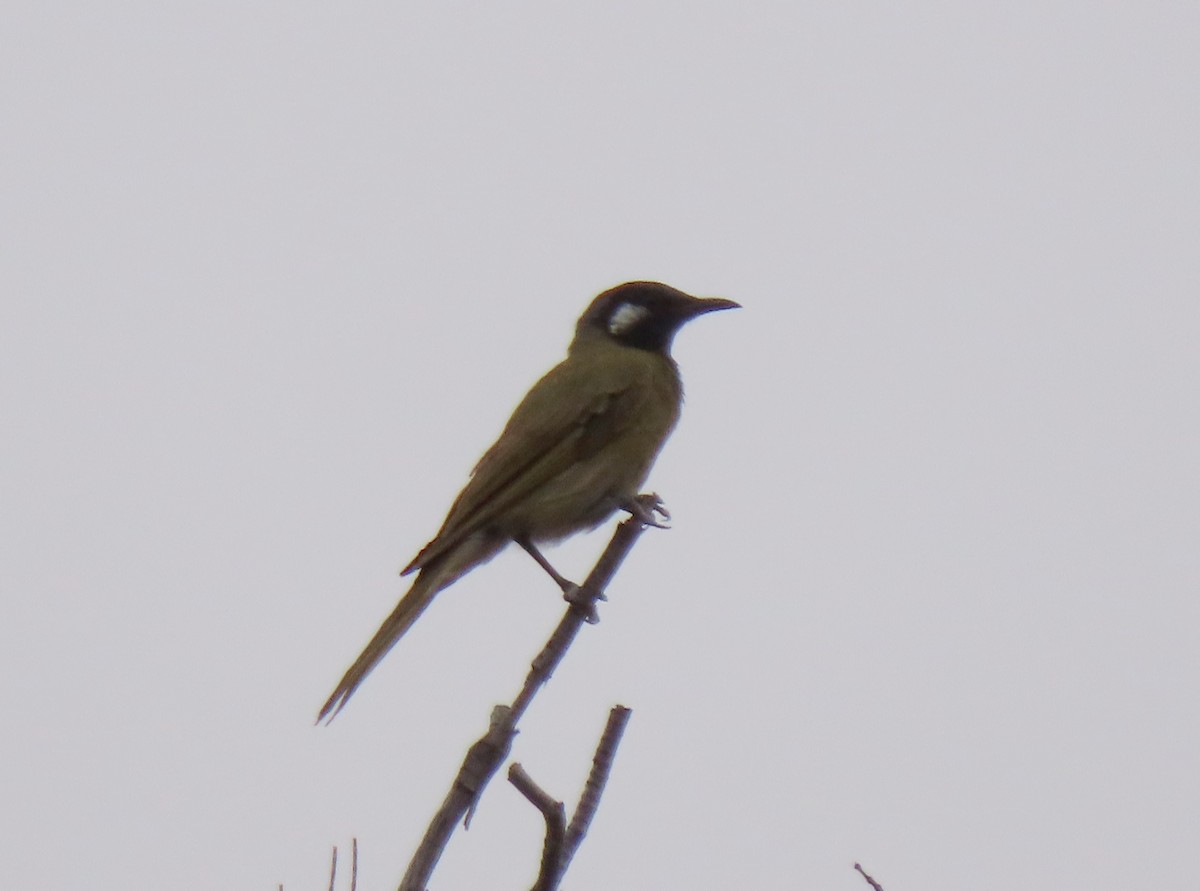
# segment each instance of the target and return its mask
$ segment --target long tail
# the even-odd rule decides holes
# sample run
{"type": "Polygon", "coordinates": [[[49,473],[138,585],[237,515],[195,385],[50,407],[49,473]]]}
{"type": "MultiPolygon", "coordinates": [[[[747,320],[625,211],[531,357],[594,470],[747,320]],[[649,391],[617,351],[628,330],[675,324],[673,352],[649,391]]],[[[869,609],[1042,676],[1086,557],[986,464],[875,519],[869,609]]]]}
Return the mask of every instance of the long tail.
{"type": "Polygon", "coordinates": [[[338,714],[361,683],[419,617],[431,602],[439,589],[434,586],[432,578],[423,572],[414,582],[412,586],[385,620],[362,652],[346,672],[329,698],[321,708],[316,722],[331,721],[338,714]]]}
{"type": "Polygon", "coordinates": [[[320,711],[316,723],[332,721],[346,704],[357,688],[428,607],[435,595],[471,569],[495,555],[507,541],[479,534],[466,540],[459,546],[423,567],[409,590],[402,598],[343,677],[320,711]]]}

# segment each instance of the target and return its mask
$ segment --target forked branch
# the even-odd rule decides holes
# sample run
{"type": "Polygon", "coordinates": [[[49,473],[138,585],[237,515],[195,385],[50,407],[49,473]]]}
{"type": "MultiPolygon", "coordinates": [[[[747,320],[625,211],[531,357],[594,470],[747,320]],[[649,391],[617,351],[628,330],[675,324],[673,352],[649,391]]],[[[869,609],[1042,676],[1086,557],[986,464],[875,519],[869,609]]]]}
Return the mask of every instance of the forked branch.
{"type": "MultiPolygon", "coordinates": [[[[432,820],[399,886],[399,891],[425,891],[432,872],[459,822],[469,827],[470,817],[485,787],[507,757],[517,730],[517,724],[542,686],[549,680],[581,628],[594,613],[595,607],[623,561],[647,526],[638,516],[632,516],[619,525],[596,565],[573,598],[564,616],[542,650],[533,661],[521,691],[510,705],[494,706],[488,731],[471,746],[445,800],[432,820]]],[[[638,501],[649,507],[662,504],[656,496],[642,495],[638,501]]],[[[568,841],[564,853],[574,854],[568,841]]],[[[582,801],[575,817],[584,809],[582,801]]]]}
{"type": "Polygon", "coordinates": [[[598,808],[601,796],[611,770],[616,751],[631,713],[631,709],[618,705],[610,711],[608,722],[593,758],[593,765],[568,829],[563,803],[554,799],[537,785],[520,764],[510,765],[509,780],[542,813],[546,823],[546,834],[542,862],[537,881],[531,891],[556,891],[583,839],[598,808]]]}

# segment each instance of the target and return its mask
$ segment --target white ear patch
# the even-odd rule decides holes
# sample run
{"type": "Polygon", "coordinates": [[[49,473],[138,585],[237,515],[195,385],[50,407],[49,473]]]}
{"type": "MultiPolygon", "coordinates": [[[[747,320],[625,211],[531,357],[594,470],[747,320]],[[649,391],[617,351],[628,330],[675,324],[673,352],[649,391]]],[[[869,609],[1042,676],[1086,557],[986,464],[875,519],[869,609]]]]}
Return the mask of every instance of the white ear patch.
{"type": "Polygon", "coordinates": [[[651,313],[645,306],[626,302],[621,304],[613,311],[608,323],[608,332],[615,337],[626,333],[639,324],[640,321],[651,313]]]}

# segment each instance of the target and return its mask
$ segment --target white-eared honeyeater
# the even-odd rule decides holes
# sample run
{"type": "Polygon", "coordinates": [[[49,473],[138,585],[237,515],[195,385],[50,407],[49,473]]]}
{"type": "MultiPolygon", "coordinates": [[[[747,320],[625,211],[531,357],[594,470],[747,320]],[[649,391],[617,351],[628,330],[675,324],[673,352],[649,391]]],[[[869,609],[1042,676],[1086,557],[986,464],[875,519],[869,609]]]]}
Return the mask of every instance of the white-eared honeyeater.
{"type": "Polygon", "coordinates": [[[628,282],[599,294],[580,318],[566,358],[538,381],[517,407],[498,439],[481,458],[438,532],[401,573],[418,573],[411,587],[343,677],[321,710],[317,721],[336,715],[368,674],[429,605],[435,595],[470,570],[493,557],[510,542],[518,542],[568,593],[572,585],[553,570],[537,548],[538,543],[557,540],[594,527],[621,508],[652,524],[654,512],[636,497],[665,441],[679,419],[683,385],[669,350],[674,336],[685,322],[707,312],[738,307],[738,303],[722,298],[696,298],[658,282],[628,282]]]}

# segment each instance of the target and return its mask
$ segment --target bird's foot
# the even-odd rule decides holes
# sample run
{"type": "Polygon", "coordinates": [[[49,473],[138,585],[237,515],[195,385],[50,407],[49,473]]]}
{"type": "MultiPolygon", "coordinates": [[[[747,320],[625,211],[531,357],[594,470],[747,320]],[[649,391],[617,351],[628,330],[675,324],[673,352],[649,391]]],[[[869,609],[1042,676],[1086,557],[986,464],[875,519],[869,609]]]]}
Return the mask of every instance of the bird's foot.
{"type": "Polygon", "coordinates": [[[592,597],[585,595],[581,586],[571,584],[569,589],[563,588],[563,597],[576,611],[580,613],[588,624],[596,624],[600,621],[595,601],[607,601],[607,596],[602,592],[592,597]]]}
{"type": "Polygon", "coordinates": [[[579,585],[571,581],[555,571],[549,570],[548,571],[552,578],[562,591],[565,599],[571,602],[571,597],[576,595],[582,589],[579,585]]]}
{"type": "Polygon", "coordinates": [[[620,508],[627,511],[644,526],[667,529],[671,527],[656,519],[656,514],[661,516],[664,520],[670,520],[671,516],[660,496],[656,493],[643,493],[628,499],[619,504],[620,508]]]}

